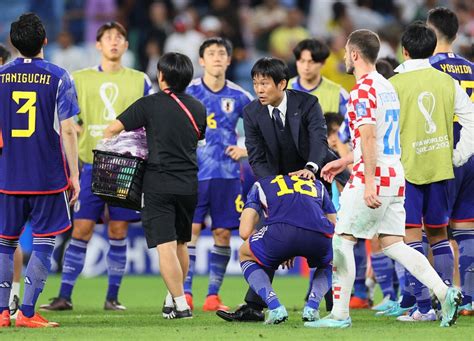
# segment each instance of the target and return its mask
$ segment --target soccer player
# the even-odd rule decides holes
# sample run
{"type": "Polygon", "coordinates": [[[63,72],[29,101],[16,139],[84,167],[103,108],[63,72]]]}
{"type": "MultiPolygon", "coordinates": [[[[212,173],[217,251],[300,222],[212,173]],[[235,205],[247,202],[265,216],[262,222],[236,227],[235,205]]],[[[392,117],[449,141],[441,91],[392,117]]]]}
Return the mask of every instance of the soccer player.
{"type": "MultiPolygon", "coordinates": [[[[321,70],[330,54],[329,47],[318,39],[304,39],[293,49],[293,53],[296,60],[297,76],[289,80],[288,89],[293,89],[309,93],[318,97],[318,99],[324,114],[332,112],[338,113],[345,119],[347,109],[346,108],[349,96],[346,90],[340,85],[332,81],[321,75],[321,70]]],[[[361,241],[355,249],[357,274],[356,278],[354,295],[351,299],[351,308],[364,308],[368,307],[367,291],[365,284],[366,262],[367,260],[365,248],[365,242],[361,241]]],[[[335,151],[344,156],[349,152],[348,147],[337,137],[335,151]]],[[[312,274],[316,269],[311,269],[312,274]]]]}
{"type": "MultiPolygon", "coordinates": [[[[459,247],[459,266],[461,286],[463,293],[463,302],[460,310],[461,315],[474,315],[473,303],[474,297],[474,180],[474,159],[472,156],[464,166],[454,168],[454,178],[451,182],[453,193],[451,200],[452,209],[450,217],[450,225],[453,236],[459,247]]],[[[435,31],[437,38],[437,44],[433,56],[429,58],[431,65],[437,69],[447,73],[457,81],[470,97],[471,101],[474,101],[474,64],[462,57],[453,53],[452,45],[456,37],[458,26],[458,20],[455,13],[448,9],[437,7],[428,13],[427,25],[435,31]]],[[[453,124],[454,132],[454,146],[459,140],[461,127],[456,117],[453,124]]]]}
{"type": "MultiPolygon", "coordinates": [[[[423,253],[421,228],[423,225],[433,252],[434,267],[444,281],[451,283],[453,279],[454,260],[447,233],[450,211],[449,199],[450,183],[454,177],[453,162],[455,167],[465,164],[474,151],[472,140],[474,136],[474,106],[465,92],[456,80],[432,67],[428,59],[434,52],[437,42],[435,33],[424,24],[416,23],[409,26],[402,35],[402,45],[405,62],[394,70],[399,73],[390,79],[398,94],[402,109],[400,113],[400,143],[402,151],[401,157],[406,179],[406,240],[409,245],[423,253]],[[456,113],[462,127],[459,141],[455,146],[453,138],[453,117],[456,113]]],[[[417,309],[407,316],[398,316],[399,321],[428,321],[437,319],[436,312],[432,309],[430,294],[427,288],[413,278],[412,274],[408,274],[409,282],[413,284],[414,296],[404,295],[399,308],[407,309],[414,305],[416,299],[417,309]]]]}
{"type": "Polygon", "coordinates": [[[431,288],[442,304],[443,316],[441,326],[451,326],[456,318],[457,307],[461,300],[461,292],[445,284],[423,255],[403,243],[405,228],[404,189],[405,183],[404,172],[400,159],[399,116],[400,102],[392,84],[376,71],[375,64],[380,47],[380,41],[376,34],[368,30],[358,30],[351,33],[346,44],[345,60],[347,72],[355,75],[357,82],[350,94],[348,109],[353,147],[354,152],[346,157],[329,163],[322,170],[322,176],[329,181],[350,163],[354,163],[351,179],[346,186],[340,199],[341,206],[333,240],[333,286],[334,306],[330,315],[314,322],[306,322],[304,326],[313,327],[347,328],[351,326],[352,322],[349,313],[349,300],[355,276],[355,266],[353,249],[358,237],[370,239],[377,234],[384,252],[391,258],[399,262],[424,284],[431,288]]]}
{"type": "MultiPolygon", "coordinates": [[[[73,308],[71,297],[75,283],[84,266],[87,245],[93,234],[94,226],[104,212],[105,204],[103,200],[92,194],[91,189],[93,154],[92,150],[96,147],[97,142],[103,137],[103,132],[110,122],[115,120],[116,116],[139,98],[152,92],[151,82],[144,73],[121,66],[121,60],[128,47],[127,33],[124,27],[116,22],[110,22],[103,25],[98,29],[96,39],[96,47],[101,53],[101,62],[99,66],[77,71],[72,74],[77,91],[80,109],[79,157],[83,164],[81,172],[81,182],[83,190],[74,208],[74,225],[71,242],[65,253],[61,285],[58,297],[53,299],[51,303],[42,305],[40,309],[49,310],[69,310],[73,308]]],[[[141,218],[136,211],[109,206],[108,210],[110,218],[108,229],[110,247],[106,257],[108,277],[108,287],[104,310],[126,310],[125,306],[121,305],[118,300],[118,293],[126,265],[127,233],[129,221],[136,221],[141,218]]]]}
{"type": "Polygon", "coordinates": [[[282,262],[291,268],[294,256],[302,256],[307,259],[310,267],[317,268],[313,275],[312,286],[308,299],[303,312],[303,321],[314,321],[319,319],[319,305],[322,298],[330,288],[332,251],[331,238],[334,232],[334,224],[336,220],[335,209],[327,191],[319,180],[302,179],[297,176],[278,175],[263,177],[255,183],[249,193],[241,219],[239,230],[240,235],[245,241],[239,252],[242,271],[246,280],[250,286],[262,299],[268,306],[268,317],[265,324],[278,324],[287,320],[288,314],[285,308],[280,302],[272,286],[271,281],[264,268],[277,269],[282,262]],[[262,215],[266,216],[261,230],[255,231],[255,227],[262,215]]]}
{"type": "Polygon", "coordinates": [[[193,80],[186,91],[202,102],[207,110],[206,144],[198,148],[198,160],[199,166],[198,181],[198,202],[193,220],[193,234],[192,239],[188,246],[190,257],[190,267],[185,283],[185,291],[189,305],[192,307],[192,284],[196,258],[195,247],[204,224],[205,216],[209,211],[212,219],[212,231],[214,239],[214,245],[211,251],[208,293],[203,307],[203,311],[228,310],[218,295],[231,254],[230,242],[231,230],[239,227],[239,216],[243,209],[242,190],[240,179],[240,167],[239,160],[247,155],[246,149],[237,146],[236,126],[239,118],[243,117],[243,107],[252,101],[251,95],[240,87],[225,78],[226,71],[231,62],[232,48],[231,43],[226,39],[218,37],[206,39],[201,45],[199,51],[199,62],[204,70],[204,77],[193,80]]]}
{"type": "Polygon", "coordinates": [[[80,191],[78,163],[77,140],[73,121],[79,110],[75,91],[67,71],[43,59],[43,47],[47,42],[44,26],[38,16],[32,13],[24,14],[16,21],[11,24],[10,39],[20,53],[20,57],[0,68],[0,125],[3,131],[4,149],[0,161],[0,327],[7,327],[11,324],[8,304],[13,276],[13,255],[17,247],[19,237],[27,220],[31,222],[33,234],[33,250],[25,272],[25,286],[22,304],[16,320],[16,326],[32,328],[57,327],[57,323],[47,321],[35,311],[35,304],[44,287],[51,264],[51,256],[54,248],[55,236],[71,228],[69,205],[76,201],[80,191]],[[66,191],[72,188],[72,196],[69,202],[66,191]]]}

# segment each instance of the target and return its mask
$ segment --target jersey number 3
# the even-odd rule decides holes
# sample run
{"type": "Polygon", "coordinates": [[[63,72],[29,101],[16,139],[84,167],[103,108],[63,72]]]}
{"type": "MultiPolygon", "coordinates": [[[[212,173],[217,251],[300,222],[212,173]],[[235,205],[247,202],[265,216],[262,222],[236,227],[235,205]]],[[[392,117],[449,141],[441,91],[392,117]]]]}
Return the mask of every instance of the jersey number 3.
{"type": "Polygon", "coordinates": [[[11,134],[12,137],[24,137],[28,138],[35,132],[36,120],[36,106],[35,106],[37,98],[36,92],[28,91],[12,91],[12,98],[16,104],[20,104],[20,100],[26,100],[26,102],[18,109],[17,114],[28,114],[28,129],[12,129],[11,134]]]}

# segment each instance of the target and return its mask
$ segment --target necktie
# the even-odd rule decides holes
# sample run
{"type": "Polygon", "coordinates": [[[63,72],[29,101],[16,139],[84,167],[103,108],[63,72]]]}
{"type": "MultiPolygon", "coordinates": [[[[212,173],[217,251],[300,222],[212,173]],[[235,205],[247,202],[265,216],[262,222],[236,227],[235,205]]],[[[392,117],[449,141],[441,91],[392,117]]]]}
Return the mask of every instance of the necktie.
{"type": "Polygon", "coordinates": [[[279,130],[282,131],[284,130],[284,125],[282,119],[280,115],[280,112],[278,108],[274,108],[272,112],[273,113],[273,117],[276,123],[279,130]]]}

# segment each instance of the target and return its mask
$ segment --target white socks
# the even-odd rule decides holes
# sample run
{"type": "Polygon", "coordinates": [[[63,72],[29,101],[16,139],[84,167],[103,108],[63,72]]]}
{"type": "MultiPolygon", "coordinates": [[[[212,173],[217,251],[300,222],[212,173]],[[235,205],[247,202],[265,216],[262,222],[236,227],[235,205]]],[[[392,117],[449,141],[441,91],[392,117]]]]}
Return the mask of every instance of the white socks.
{"type": "Polygon", "coordinates": [[[174,307],[174,303],[173,298],[170,292],[168,290],[165,300],[165,306],[168,307],[174,307]]]}
{"type": "Polygon", "coordinates": [[[434,292],[434,293],[441,302],[444,302],[448,288],[433,268],[426,257],[419,252],[410,247],[401,241],[393,244],[388,247],[383,249],[383,252],[389,257],[398,262],[402,265],[416,278],[423,284],[434,292]]]}
{"type": "Polygon", "coordinates": [[[333,240],[333,288],[334,305],[331,313],[335,319],[344,320],[349,317],[349,304],[352,290],[355,279],[356,267],[355,268],[354,248],[355,242],[349,240],[337,235],[334,235],[333,240]]]}
{"type": "Polygon", "coordinates": [[[12,285],[10,295],[9,303],[11,304],[15,295],[19,298],[20,296],[20,283],[18,282],[12,282],[12,285]]]}
{"type": "Polygon", "coordinates": [[[173,298],[176,305],[176,309],[179,311],[182,311],[190,309],[187,303],[185,295],[182,296],[173,298]]]}

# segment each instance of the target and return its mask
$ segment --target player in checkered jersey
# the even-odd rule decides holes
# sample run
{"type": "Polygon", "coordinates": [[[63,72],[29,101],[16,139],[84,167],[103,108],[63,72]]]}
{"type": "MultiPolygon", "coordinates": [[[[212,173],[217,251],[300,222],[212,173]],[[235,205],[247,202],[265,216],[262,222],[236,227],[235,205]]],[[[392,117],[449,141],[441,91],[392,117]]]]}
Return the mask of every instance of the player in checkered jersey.
{"type": "Polygon", "coordinates": [[[352,324],[349,314],[349,301],[355,277],[355,265],[353,249],[358,237],[370,239],[377,234],[384,253],[404,266],[421,282],[430,287],[442,303],[443,316],[441,326],[451,326],[456,318],[457,307],[461,299],[460,291],[445,284],[423,255],[403,243],[405,230],[404,187],[404,174],[400,159],[399,134],[399,99],[391,83],[376,71],[375,63],[380,47],[380,42],[376,34],[368,30],[357,30],[350,35],[346,46],[345,60],[347,72],[355,75],[357,82],[350,94],[348,110],[353,148],[353,153],[341,159],[328,163],[320,173],[325,180],[330,181],[350,163],[354,163],[352,175],[343,192],[340,200],[341,206],[333,240],[333,286],[334,306],[330,315],[317,321],[304,323],[309,327],[347,328],[352,324]]]}

